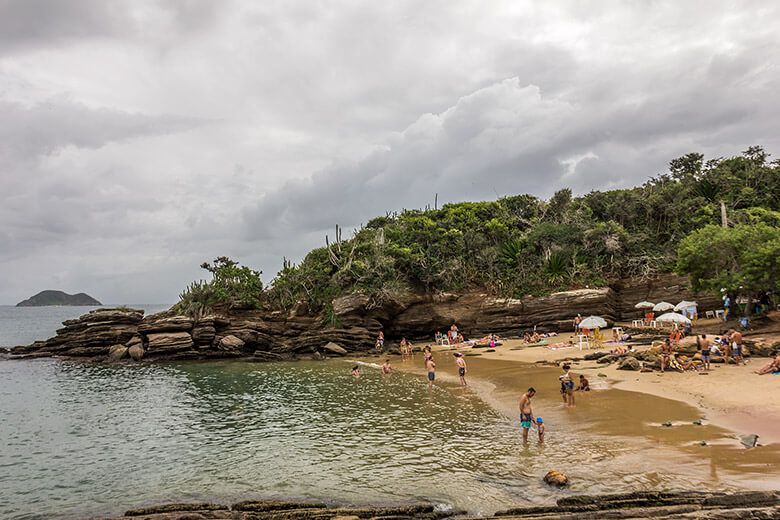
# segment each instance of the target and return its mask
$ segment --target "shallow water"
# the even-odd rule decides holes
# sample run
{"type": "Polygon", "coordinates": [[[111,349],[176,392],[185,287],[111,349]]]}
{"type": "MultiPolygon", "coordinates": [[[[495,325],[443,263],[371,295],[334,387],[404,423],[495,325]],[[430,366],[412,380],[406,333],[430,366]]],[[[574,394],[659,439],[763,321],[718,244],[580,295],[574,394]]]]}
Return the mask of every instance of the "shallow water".
{"type": "Polygon", "coordinates": [[[555,393],[557,370],[470,361],[470,375],[487,374],[502,390],[495,393],[487,382],[463,391],[455,384],[454,365],[441,360],[439,380],[431,392],[419,374],[395,372],[387,378],[367,364],[358,380],[349,376],[352,361],[257,364],[235,361],[110,365],[51,360],[0,361],[0,436],[5,442],[0,453],[0,517],[12,520],[122,513],[125,509],[170,501],[210,499],[223,502],[247,498],[300,498],[355,504],[425,501],[485,514],[514,505],[550,501],[564,493],[607,492],[628,489],[725,489],[750,486],[751,479],[778,469],[775,447],[740,450],[723,429],[682,425],[697,417],[696,410],[676,402],[614,390],[592,393],[575,410],[563,410],[555,393]],[[548,422],[548,442],[522,445],[512,404],[527,383],[538,387],[534,410],[548,422]],[[539,480],[552,467],[568,473],[576,482],[570,491],[551,490],[539,480]],[[704,438],[723,443],[719,446],[693,447],[691,442],[704,438]],[[665,429],[657,423],[670,417],[681,426],[665,429]]]}

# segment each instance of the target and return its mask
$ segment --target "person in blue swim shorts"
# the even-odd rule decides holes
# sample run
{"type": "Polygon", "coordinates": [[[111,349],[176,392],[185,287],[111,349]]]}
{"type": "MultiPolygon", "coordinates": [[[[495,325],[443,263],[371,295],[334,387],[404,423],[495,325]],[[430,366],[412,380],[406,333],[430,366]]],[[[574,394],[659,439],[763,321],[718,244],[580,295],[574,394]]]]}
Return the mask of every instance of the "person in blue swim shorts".
{"type": "Polygon", "coordinates": [[[531,405],[531,400],[536,392],[532,386],[527,392],[522,395],[519,404],[521,415],[521,426],[523,430],[523,442],[527,444],[528,436],[528,432],[532,424],[536,424],[534,419],[531,405]]]}

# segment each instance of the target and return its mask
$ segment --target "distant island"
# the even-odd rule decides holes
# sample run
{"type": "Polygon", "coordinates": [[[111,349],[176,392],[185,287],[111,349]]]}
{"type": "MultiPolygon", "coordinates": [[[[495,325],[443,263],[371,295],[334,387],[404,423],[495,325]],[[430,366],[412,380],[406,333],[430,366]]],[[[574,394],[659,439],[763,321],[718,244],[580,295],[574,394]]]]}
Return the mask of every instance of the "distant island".
{"type": "Polygon", "coordinates": [[[52,290],[45,290],[28,299],[18,303],[16,307],[37,306],[54,306],[58,305],[81,306],[99,306],[103,304],[85,293],[80,293],[72,295],[66,293],[62,291],[52,290]]]}

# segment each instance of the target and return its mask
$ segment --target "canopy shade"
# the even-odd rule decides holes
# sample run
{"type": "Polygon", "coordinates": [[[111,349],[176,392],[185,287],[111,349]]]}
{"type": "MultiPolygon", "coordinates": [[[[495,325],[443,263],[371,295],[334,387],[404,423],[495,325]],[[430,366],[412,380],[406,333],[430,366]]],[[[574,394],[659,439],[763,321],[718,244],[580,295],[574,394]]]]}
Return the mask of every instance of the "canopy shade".
{"type": "Polygon", "coordinates": [[[653,307],[653,311],[661,312],[669,310],[674,309],[674,305],[670,303],[663,301],[657,304],[653,307]]]}
{"type": "Polygon", "coordinates": [[[579,325],[581,328],[590,329],[602,328],[607,327],[607,322],[602,318],[598,316],[589,316],[581,321],[579,325]]]}
{"type": "Polygon", "coordinates": [[[674,311],[679,311],[687,309],[692,307],[696,307],[697,303],[693,301],[687,301],[683,300],[674,307],[674,311]]]}
{"type": "Polygon", "coordinates": [[[653,308],[655,304],[651,302],[645,301],[644,301],[637,303],[634,308],[640,309],[649,308],[653,308]]]}
{"type": "Polygon", "coordinates": [[[673,312],[669,312],[662,315],[656,318],[656,321],[663,322],[670,322],[675,323],[690,324],[691,320],[681,314],[673,312]]]}

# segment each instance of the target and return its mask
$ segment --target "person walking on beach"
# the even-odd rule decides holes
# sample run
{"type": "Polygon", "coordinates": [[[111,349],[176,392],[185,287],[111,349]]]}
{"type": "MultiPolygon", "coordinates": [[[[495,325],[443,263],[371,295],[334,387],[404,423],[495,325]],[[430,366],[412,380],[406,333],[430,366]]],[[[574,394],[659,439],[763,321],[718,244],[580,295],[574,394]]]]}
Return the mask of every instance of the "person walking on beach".
{"type": "Polygon", "coordinates": [[[745,363],[742,350],[743,350],[743,339],[742,334],[734,329],[730,329],[730,338],[732,342],[732,355],[734,358],[737,365],[741,362],[744,366],[745,363]]]}
{"type": "Polygon", "coordinates": [[[667,364],[669,363],[670,357],[672,353],[672,346],[670,340],[666,339],[661,347],[660,355],[661,365],[661,373],[663,373],[667,364]]]}
{"type": "Polygon", "coordinates": [[[463,387],[467,386],[465,377],[467,372],[467,366],[462,353],[455,353],[454,355],[456,359],[456,363],[458,367],[458,372],[463,387]]]}
{"type": "Polygon", "coordinates": [[[388,375],[391,373],[392,369],[389,358],[388,360],[387,358],[382,366],[382,372],[384,375],[388,375]]]}
{"type": "Polygon", "coordinates": [[[701,351],[702,364],[703,364],[705,370],[710,371],[710,341],[707,339],[706,334],[701,334],[697,339],[697,343],[701,351]]]}
{"type": "Polygon", "coordinates": [[[570,371],[570,365],[564,364],[561,369],[565,372],[561,378],[564,384],[566,391],[567,400],[567,404],[570,408],[575,406],[574,391],[574,380],[572,375],[570,371]]]}
{"type": "Polygon", "coordinates": [[[536,392],[534,388],[530,387],[527,392],[522,395],[520,399],[519,406],[521,414],[521,426],[523,430],[523,442],[527,444],[528,436],[528,432],[532,425],[535,421],[533,415],[531,404],[531,400],[536,392]]]}
{"type": "Polygon", "coordinates": [[[432,388],[433,383],[435,379],[435,363],[432,356],[426,361],[426,365],[429,383],[429,389],[432,388]]]}

